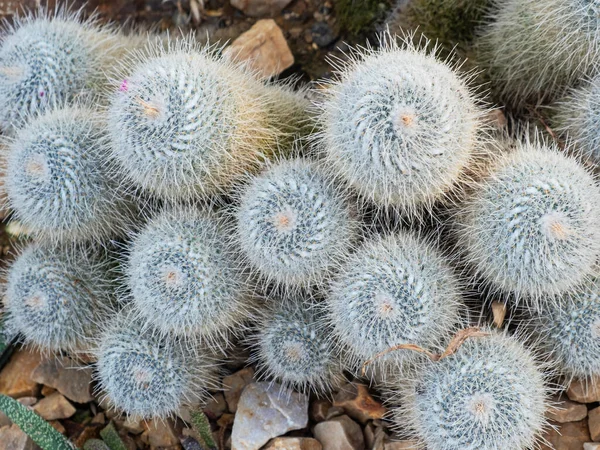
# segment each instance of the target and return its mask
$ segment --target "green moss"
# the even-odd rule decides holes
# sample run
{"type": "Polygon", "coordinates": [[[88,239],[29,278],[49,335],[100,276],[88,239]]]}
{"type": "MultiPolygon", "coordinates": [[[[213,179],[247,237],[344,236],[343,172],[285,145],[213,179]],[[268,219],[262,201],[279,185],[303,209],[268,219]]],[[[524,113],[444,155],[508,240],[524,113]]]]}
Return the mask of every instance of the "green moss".
{"type": "Polygon", "coordinates": [[[381,17],[389,5],[386,0],[337,0],[335,4],[336,16],[340,25],[343,29],[352,33],[360,33],[365,30],[378,19],[381,17]]]}

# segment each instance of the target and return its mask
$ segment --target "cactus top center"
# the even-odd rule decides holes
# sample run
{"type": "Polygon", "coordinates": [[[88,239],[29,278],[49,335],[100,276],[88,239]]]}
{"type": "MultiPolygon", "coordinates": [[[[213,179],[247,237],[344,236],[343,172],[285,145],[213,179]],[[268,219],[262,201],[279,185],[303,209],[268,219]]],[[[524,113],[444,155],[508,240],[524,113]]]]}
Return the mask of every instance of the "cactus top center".
{"type": "Polygon", "coordinates": [[[295,228],[296,224],[296,214],[289,208],[285,210],[277,213],[273,218],[273,225],[278,232],[283,233],[289,233],[295,228]]]}

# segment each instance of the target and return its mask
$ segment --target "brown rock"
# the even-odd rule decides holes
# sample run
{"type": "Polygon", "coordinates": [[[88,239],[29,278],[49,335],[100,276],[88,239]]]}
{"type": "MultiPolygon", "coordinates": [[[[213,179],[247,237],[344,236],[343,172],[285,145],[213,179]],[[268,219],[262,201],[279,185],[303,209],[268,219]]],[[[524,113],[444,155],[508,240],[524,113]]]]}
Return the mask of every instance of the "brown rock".
{"type": "Polygon", "coordinates": [[[13,424],[12,426],[7,426],[0,428],[0,450],[38,450],[39,448],[17,425],[13,424]]]}
{"type": "Polygon", "coordinates": [[[57,391],[56,390],[56,389],[43,385],[45,386],[42,386],[41,394],[45,397],[50,395],[57,391]]]}
{"type": "Polygon", "coordinates": [[[322,445],[324,450],[364,450],[364,440],[362,431],[359,425],[347,416],[345,415],[317,424],[314,428],[314,435],[322,445]]]}
{"type": "Polygon", "coordinates": [[[57,392],[40,400],[33,409],[43,418],[46,420],[53,420],[69,418],[76,412],[76,410],[63,395],[57,392]]]}
{"type": "Polygon", "coordinates": [[[548,410],[547,415],[549,419],[559,423],[573,422],[583,420],[588,414],[587,408],[586,406],[569,400],[565,398],[556,399],[552,408],[548,410]]]}
{"type": "Polygon", "coordinates": [[[381,419],[387,411],[384,407],[369,394],[367,386],[356,383],[347,383],[339,392],[335,397],[332,405],[343,408],[348,415],[353,418],[364,424],[369,420],[377,419],[381,419]]]}
{"type": "Polygon", "coordinates": [[[0,428],[7,426],[9,426],[13,423],[12,422],[4,413],[0,412],[0,428]]]}
{"type": "Polygon", "coordinates": [[[178,445],[179,441],[175,433],[172,421],[168,420],[153,419],[143,423],[143,425],[146,429],[143,434],[149,444],[154,447],[166,447],[178,445]]]}
{"type": "Polygon", "coordinates": [[[419,448],[419,442],[414,440],[405,440],[401,441],[387,442],[384,445],[384,450],[406,450],[410,449],[413,450],[419,448]]]}
{"type": "Polygon", "coordinates": [[[543,437],[550,445],[541,444],[540,450],[554,450],[558,449],[563,450],[582,450],[584,442],[588,442],[591,440],[588,428],[587,420],[583,420],[578,422],[570,422],[562,424],[551,422],[551,424],[557,426],[557,429],[549,429],[544,433],[543,437]]]}
{"type": "Polygon", "coordinates": [[[595,377],[589,380],[585,380],[577,379],[572,381],[567,391],[566,392],[569,399],[579,403],[590,403],[600,401],[600,377],[595,377]]]}
{"type": "Polygon", "coordinates": [[[230,412],[236,412],[239,399],[245,387],[252,382],[254,374],[254,369],[250,367],[247,367],[223,378],[224,395],[230,412]]]}
{"type": "Polygon", "coordinates": [[[224,414],[227,410],[227,403],[223,394],[221,393],[215,393],[217,394],[212,394],[212,398],[206,405],[203,409],[208,418],[212,420],[216,420],[224,414]]]}
{"type": "Polygon", "coordinates": [[[93,418],[90,423],[93,424],[103,424],[106,422],[106,418],[104,413],[97,413],[93,418]]]}
{"type": "Polygon", "coordinates": [[[100,430],[105,426],[99,424],[97,425],[90,425],[85,427],[79,434],[75,440],[74,443],[77,448],[83,448],[83,446],[87,440],[100,438],[100,430]]]}
{"type": "Polygon", "coordinates": [[[79,403],[86,403],[93,400],[90,390],[90,386],[92,374],[92,369],[87,367],[80,366],[75,362],[66,358],[54,358],[45,361],[36,368],[32,374],[32,379],[37,382],[45,385],[54,388],[70,400],[79,403]]]}
{"type": "Polygon", "coordinates": [[[18,401],[18,402],[25,406],[31,407],[35,405],[36,404],[38,400],[37,397],[22,397],[16,400],[18,401]]]}
{"type": "Polygon", "coordinates": [[[600,441],[600,407],[595,407],[597,408],[591,409],[588,413],[588,423],[591,439],[593,441],[600,441]]]}
{"type": "Polygon", "coordinates": [[[49,421],[49,424],[58,431],[62,434],[66,434],[66,430],[65,428],[60,421],[56,420],[51,420],[53,421],[49,421]]]}
{"type": "Polygon", "coordinates": [[[23,348],[15,352],[8,363],[0,373],[0,393],[16,398],[30,396],[37,396],[39,389],[38,383],[32,379],[32,373],[40,363],[42,358],[39,352],[23,348]]]}
{"type": "Polygon", "coordinates": [[[224,52],[225,55],[234,60],[247,62],[249,67],[257,72],[259,77],[266,79],[279,74],[294,63],[294,57],[281,30],[274,20],[270,19],[264,19],[258,21],[252,28],[238,37],[224,52]]]}
{"type": "Polygon", "coordinates": [[[584,443],[583,448],[583,450],[600,450],[600,443],[588,442],[590,443],[584,443]]]}
{"type": "Polygon", "coordinates": [[[320,422],[325,421],[329,410],[332,406],[331,402],[325,399],[317,399],[311,403],[309,411],[309,416],[312,421],[316,422],[320,422]]]}
{"type": "Polygon", "coordinates": [[[120,425],[123,429],[132,434],[136,435],[142,433],[145,429],[142,424],[142,420],[133,418],[128,416],[120,425]]]}
{"type": "Polygon", "coordinates": [[[246,16],[257,17],[274,16],[279,14],[292,0],[229,0],[232,6],[242,11],[246,16]]]}
{"type": "Polygon", "coordinates": [[[322,450],[323,448],[320,442],[315,439],[311,438],[303,437],[279,437],[271,440],[262,450],[322,450]]]}
{"type": "MultiPolygon", "coordinates": [[[[506,314],[507,309],[505,303],[494,301],[491,305],[492,310],[493,314],[493,321],[494,325],[498,328],[502,328],[506,314]]],[[[498,111],[500,110],[495,110],[498,111]]]]}

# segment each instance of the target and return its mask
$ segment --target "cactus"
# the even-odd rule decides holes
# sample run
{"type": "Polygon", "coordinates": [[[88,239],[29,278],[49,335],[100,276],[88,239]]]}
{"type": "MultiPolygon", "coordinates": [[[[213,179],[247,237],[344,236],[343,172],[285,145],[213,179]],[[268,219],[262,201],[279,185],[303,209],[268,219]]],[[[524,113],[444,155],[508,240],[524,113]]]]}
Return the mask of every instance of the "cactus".
{"type": "Polygon", "coordinates": [[[126,268],[127,285],[131,292],[133,305],[141,320],[163,333],[209,341],[211,345],[218,345],[219,338],[229,331],[241,332],[244,320],[250,315],[250,307],[245,290],[243,274],[237,267],[235,256],[227,243],[225,232],[219,218],[186,206],[164,210],[152,219],[133,240],[126,268]]]}
{"type": "MultiPolygon", "coordinates": [[[[376,238],[366,242],[341,268],[338,276],[332,284],[327,300],[328,317],[336,336],[347,352],[349,368],[355,372],[363,363],[388,349],[401,344],[414,344],[430,350],[439,350],[444,344],[447,337],[461,320],[460,283],[440,253],[427,241],[408,232],[403,231],[396,234],[376,238]]],[[[411,359],[412,352],[393,352],[375,360],[373,367],[384,375],[390,369],[395,369],[411,359]]]]}
{"type": "Polygon", "coordinates": [[[482,66],[486,69],[493,89],[501,100],[516,108],[553,98],[584,76],[594,73],[594,65],[600,55],[600,6],[597,1],[565,0],[494,0],[487,23],[478,39],[478,57],[482,66]]]}
{"type": "Polygon", "coordinates": [[[107,315],[111,300],[112,285],[105,260],[101,257],[81,248],[75,248],[46,246],[34,243],[29,245],[15,261],[8,271],[5,301],[9,328],[21,333],[26,343],[36,346],[43,351],[58,352],[84,351],[89,345],[88,341],[98,330],[97,325],[100,320],[107,315]]]}
{"type": "Polygon", "coordinates": [[[395,38],[383,34],[380,50],[354,51],[348,63],[339,63],[337,80],[329,83],[320,119],[324,129],[317,134],[323,151],[326,165],[365,198],[385,207],[391,207],[411,214],[417,207],[428,206],[445,195],[465,175],[465,169],[475,158],[480,149],[481,109],[467,87],[468,77],[460,75],[448,64],[436,59],[435,54],[410,43],[408,38],[401,44],[396,43],[395,38]]]}
{"type": "Polygon", "coordinates": [[[58,8],[53,11],[42,9],[15,19],[12,25],[6,25],[0,48],[0,126],[6,131],[10,131],[19,126],[30,116],[41,113],[56,104],[65,104],[83,96],[87,97],[101,89],[105,78],[103,71],[114,64],[116,58],[123,53],[126,40],[115,31],[108,27],[100,25],[95,17],[84,19],[81,10],[72,14],[65,8],[58,8]]]}
{"type": "Polygon", "coordinates": [[[549,302],[545,309],[536,314],[535,331],[540,338],[539,342],[544,344],[548,352],[550,359],[554,361],[561,372],[570,377],[585,378],[589,379],[600,374],[600,343],[598,338],[600,334],[600,280],[597,269],[595,276],[588,279],[574,289],[564,294],[556,301],[549,302]]]}
{"type": "Polygon", "coordinates": [[[402,433],[411,434],[430,450],[489,450],[506,449],[523,450],[534,448],[539,436],[546,425],[545,413],[548,405],[548,390],[541,366],[529,351],[515,338],[497,333],[488,336],[468,339],[458,349],[456,353],[436,362],[426,362],[413,376],[413,380],[399,382],[402,406],[395,411],[396,422],[402,433]]]}
{"type": "Polygon", "coordinates": [[[534,140],[527,140],[518,144],[516,150],[501,157],[483,180],[476,185],[472,194],[457,213],[457,233],[459,250],[463,252],[466,261],[472,268],[492,289],[513,297],[517,303],[525,299],[530,306],[540,307],[545,299],[573,288],[589,275],[600,252],[600,211],[596,208],[600,203],[600,188],[592,176],[574,160],[558,152],[554,147],[538,143],[534,140]]]}
{"type": "Polygon", "coordinates": [[[552,119],[554,131],[561,133],[573,143],[574,150],[586,160],[596,165],[600,165],[600,74],[584,85],[573,90],[564,98],[554,104],[552,119]]]}
{"type": "Polygon", "coordinates": [[[17,219],[39,238],[62,241],[101,241],[108,237],[121,233],[130,226],[133,215],[133,208],[118,187],[119,180],[111,177],[107,162],[109,155],[105,128],[95,111],[83,106],[72,106],[52,109],[29,122],[27,126],[19,130],[9,144],[5,185],[9,204],[14,211],[17,219]]]}
{"type": "Polygon", "coordinates": [[[330,394],[332,389],[340,385],[343,379],[341,362],[336,353],[328,326],[318,319],[318,311],[315,304],[302,298],[284,298],[276,302],[278,306],[272,306],[263,316],[257,327],[257,334],[252,339],[255,352],[250,361],[258,363],[257,375],[275,379],[285,387],[293,388],[302,392],[314,391],[318,394],[330,394]]]}
{"type": "Polygon", "coordinates": [[[116,88],[110,99],[109,118],[113,155],[122,171],[136,186],[164,199],[191,199],[200,194],[211,195],[225,191],[246,172],[251,171],[276,150],[278,134],[271,112],[271,97],[264,94],[264,87],[237,64],[217,56],[218,49],[213,47],[198,47],[189,37],[170,44],[165,51],[160,45],[148,50],[149,55],[134,55],[123,63],[123,68],[116,77],[116,88]]]}
{"type": "Polygon", "coordinates": [[[106,322],[106,328],[99,338],[97,353],[97,373],[98,389],[111,407],[137,418],[166,417],[174,415],[183,405],[190,405],[205,399],[207,395],[207,389],[215,387],[214,376],[214,362],[207,352],[197,347],[191,348],[176,339],[163,337],[136,319],[135,314],[130,307],[126,307],[106,322]]]}
{"type": "Polygon", "coordinates": [[[348,254],[357,238],[359,228],[348,199],[314,163],[304,159],[297,158],[286,161],[282,161],[270,167],[266,172],[252,180],[240,195],[240,205],[236,212],[237,228],[235,233],[247,262],[266,279],[287,287],[304,287],[320,283],[348,254]]]}

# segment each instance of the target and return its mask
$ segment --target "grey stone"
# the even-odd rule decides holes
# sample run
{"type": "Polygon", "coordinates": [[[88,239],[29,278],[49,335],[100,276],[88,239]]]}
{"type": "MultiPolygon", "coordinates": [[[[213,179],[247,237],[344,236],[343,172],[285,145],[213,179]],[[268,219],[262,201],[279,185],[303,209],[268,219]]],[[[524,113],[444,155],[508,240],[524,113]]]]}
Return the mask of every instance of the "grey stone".
{"type": "Polygon", "coordinates": [[[82,366],[66,358],[54,358],[42,362],[32,373],[31,377],[33,381],[54,388],[70,400],[79,403],[86,403],[93,400],[90,389],[92,374],[92,369],[88,367],[82,366]]]}
{"type": "Polygon", "coordinates": [[[560,423],[575,422],[584,419],[588,413],[587,408],[585,405],[571,401],[565,398],[559,398],[561,399],[556,399],[547,413],[548,418],[560,423]]]}
{"type": "Polygon", "coordinates": [[[41,449],[15,424],[0,428],[0,450],[36,450],[41,449]]]}
{"type": "Polygon", "coordinates": [[[317,439],[323,446],[323,450],[363,450],[365,447],[364,439],[361,427],[348,416],[344,415],[318,424],[314,427],[314,434],[317,439]]]}
{"type": "Polygon", "coordinates": [[[230,0],[230,4],[234,7],[240,10],[245,14],[252,17],[257,17],[274,16],[279,14],[292,0],[230,0]]]}

